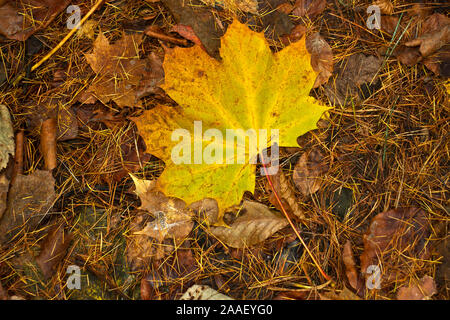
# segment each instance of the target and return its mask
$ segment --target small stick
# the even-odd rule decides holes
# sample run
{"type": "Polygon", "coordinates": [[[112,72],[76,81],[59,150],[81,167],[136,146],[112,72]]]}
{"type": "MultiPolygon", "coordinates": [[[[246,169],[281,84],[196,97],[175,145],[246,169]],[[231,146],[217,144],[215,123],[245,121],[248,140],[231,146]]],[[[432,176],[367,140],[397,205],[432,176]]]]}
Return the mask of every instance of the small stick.
{"type": "Polygon", "coordinates": [[[184,39],[180,39],[167,35],[160,33],[152,29],[153,26],[149,26],[144,32],[146,35],[151,37],[156,38],[160,40],[170,42],[174,44],[186,46],[190,43],[188,41],[184,39]]]}
{"type": "Polygon", "coordinates": [[[46,170],[53,170],[57,165],[57,150],[56,146],[57,130],[57,122],[55,118],[50,119],[46,120],[42,123],[40,140],[41,142],[41,151],[43,155],[44,159],[45,167],[46,170]]]}

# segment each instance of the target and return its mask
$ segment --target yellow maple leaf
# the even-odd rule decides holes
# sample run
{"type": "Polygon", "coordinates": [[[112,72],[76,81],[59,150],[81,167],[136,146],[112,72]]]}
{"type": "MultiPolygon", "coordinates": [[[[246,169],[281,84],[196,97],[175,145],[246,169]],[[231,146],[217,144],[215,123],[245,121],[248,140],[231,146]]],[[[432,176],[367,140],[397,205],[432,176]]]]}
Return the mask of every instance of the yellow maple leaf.
{"type": "Polygon", "coordinates": [[[198,46],[187,48],[177,48],[167,53],[164,61],[165,83],[161,86],[169,96],[178,103],[177,107],[159,105],[145,112],[141,117],[133,119],[146,143],[148,152],[162,159],[167,166],[156,182],[156,188],[168,196],[181,198],[188,204],[206,198],[216,199],[220,210],[219,216],[220,224],[224,209],[239,203],[245,191],[253,192],[255,187],[255,164],[251,160],[265,148],[271,146],[274,136],[271,132],[278,129],[279,145],[286,147],[297,147],[297,137],[317,127],[316,123],[329,107],[319,104],[309,93],[317,76],[310,63],[310,56],[306,49],[304,38],[273,54],[263,34],[254,32],[235,20],[222,38],[220,53],[222,60],[218,61],[212,58],[198,46]],[[257,148],[249,148],[250,137],[246,134],[252,129],[257,133],[257,148]],[[192,134],[187,142],[175,133],[178,128],[192,134]],[[245,163],[237,163],[239,151],[245,151],[245,163]],[[200,157],[206,153],[217,161],[210,163],[200,157]],[[269,131],[267,141],[262,136],[261,129],[269,131]],[[182,155],[184,162],[173,159],[176,154],[182,155]],[[216,129],[221,135],[207,133],[209,129],[216,129]],[[233,129],[236,136],[228,137],[227,132],[233,129]],[[206,134],[198,136],[198,130],[206,134]],[[217,152],[222,147],[222,153],[217,152]]]}

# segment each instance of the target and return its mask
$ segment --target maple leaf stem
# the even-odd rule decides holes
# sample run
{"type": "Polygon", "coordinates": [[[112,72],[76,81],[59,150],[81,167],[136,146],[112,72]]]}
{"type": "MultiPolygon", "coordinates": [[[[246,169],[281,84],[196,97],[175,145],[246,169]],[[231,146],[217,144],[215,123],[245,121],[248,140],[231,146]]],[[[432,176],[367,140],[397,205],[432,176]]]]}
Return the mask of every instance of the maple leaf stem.
{"type": "Polygon", "coordinates": [[[285,216],[289,223],[291,227],[311,258],[321,274],[327,281],[331,281],[331,277],[327,275],[321,267],[312,253],[298,232],[289,216],[288,216],[287,212],[282,203],[274,187],[271,179],[269,174],[268,173],[267,168],[265,164],[265,160],[263,156],[262,152],[260,153],[261,161],[262,165],[267,179],[270,187],[272,190],[278,203],[280,206],[281,210],[285,216]]]}

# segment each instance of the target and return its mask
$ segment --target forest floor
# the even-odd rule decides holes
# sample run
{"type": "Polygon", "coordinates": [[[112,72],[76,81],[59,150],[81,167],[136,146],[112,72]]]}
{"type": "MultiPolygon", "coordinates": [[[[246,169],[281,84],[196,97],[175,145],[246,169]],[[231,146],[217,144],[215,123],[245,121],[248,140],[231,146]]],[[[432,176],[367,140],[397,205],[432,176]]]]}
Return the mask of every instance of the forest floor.
{"type": "MultiPolygon", "coordinates": [[[[105,1],[90,13],[97,1],[85,1],[64,1],[64,7],[54,1],[33,1],[33,5],[15,8],[10,1],[0,1],[0,5],[14,8],[0,15],[19,15],[21,19],[0,19],[0,99],[2,122],[0,138],[0,190],[0,299],[178,299],[193,285],[205,285],[235,299],[450,299],[449,228],[449,62],[450,55],[448,5],[431,1],[377,1],[381,14],[380,28],[370,29],[370,1],[332,0],[256,0],[191,2],[178,0],[105,1]],[[130,173],[137,179],[155,180],[163,173],[166,164],[151,153],[133,120],[157,105],[177,105],[158,85],[163,81],[162,60],[175,47],[201,46],[213,58],[219,59],[220,38],[234,19],[265,35],[274,53],[305,36],[320,81],[309,94],[322,104],[334,107],[318,122],[318,128],[298,137],[298,147],[280,147],[280,171],[271,185],[257,166],[255,192],[245,192],[243,200],[258,204],[282,217],[282,227],[254,244],[241,248],[217,237],[200,213],[196,213],[184,239],[151,237],[143,231],[148,223],[159,219],[158,212],[147,211],[130,173]],[[128,50],[135,50],[143,67],[145,75],[108,69],[108,61],[128,50]],[[81,18],[90,15],[79,29],[43,63],[33,68],[67,36],[71,15],[65,11],[69,4],[78,6],[81,18]],[[14,140],[7,147],[7,112],[11,118],[14,140]],[[31,34],[10,32],[31,24],[31,34]],[[70,277],[80,269],[80,287],[70,277]],[[48,7],[44,16],[36,2],[48,7]],[[298,219],[300,210],[307,218],[307,223],[298,219]],[[140,40],[129,40],[128,35],[138,35],[140,40]],[[296,230],[283,217],[287,214],[296,230]],[[101,78],[110,72],[108,82],[101,78]]],[[[236,207],[225,214],[225,221],[232,224],[237,211],[236,207]]]]}

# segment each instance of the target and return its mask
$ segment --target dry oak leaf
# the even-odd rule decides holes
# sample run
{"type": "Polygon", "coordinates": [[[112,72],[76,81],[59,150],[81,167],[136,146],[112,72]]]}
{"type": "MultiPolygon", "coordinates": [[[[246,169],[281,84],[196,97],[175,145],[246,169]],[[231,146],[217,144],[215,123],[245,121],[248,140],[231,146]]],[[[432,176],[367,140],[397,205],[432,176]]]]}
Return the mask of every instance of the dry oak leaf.
{"type": "Polygon", "coordinates": [[[264,205],[253,201],[244,201],[243,206],[236,220],[231,223],[229,227],[211,227],[211,233],[230,247],[237,248],[243,248],[252,246],[263,241],[287,225],[288,221],[283,217],[277,215],[264,205]]]}
{"type": "Polygon", "coordinates": [[[188,204],[208,197],[217,200],[219,208],[219,225],[222,221],[224,209],[239,203],[245,191],[253,192],[255,188],[255,164],[250,163],[262,150],[272,144],[272,129],[279,129],[279,146],[297,147],[297,137],[317,128],[316,123],[329,107],[321,105],[309,94],[317,76],[310,64],[310,56],[306,49],[304,39],[290,45],[273,55],[263,34],[251,31],[248,27],[235,20],[229,27],[221,42],[220,54],[222,58],[220,62],[212,58],[197,45],[190,48],[177,48],[166,54],[164,63],[165,83],[161,86],[169,96],[179,104],[176,108],[160,105],[144,112],[143,116],[134,119],[147,146],[147,151],[165,162],[165,170],[156,182],[156,188],[167,196],[181,198],[188,204]],[[194,121],[201,121],[202,130],[217,129],[222,136],[201,137],[194,132],[194,121]],[[195,152],[189,152],[199,147],[206,154],[215,158],[211,165],[193,158],[195,152]],[[248,148],[246,130],[254,129],[259,148],[248,148]],[[172,140],[172,133],[177,129],[184,129],[181,142],[172,140]],[[245,152],[245,163],[237,163],[235,155],[245,152]],[[237,137],[227,138],[226,129],[234,129],[237,137]],[[259,129],[265,129],[269,139],[260,136],[259,129]],[[173,162],[172,154],[182,161],[173,162]]]}
{"type": "MultiPolygon", "coordinates": [[[[120,107],[131,106],[141,106],[139,99],[145,95],[157,92],[157,87],[160,83],[164,75],[160,64],[156,55],[151,55],[145,59],[139,59],[139,52],[138,47],[142,41],[142,35],[123,35],[122,38],[111,45],[103,33],[100,33],[94,43],[94,49],[92,54],[85,54],[87,62],[96,73],[96,77],[86,92],[94,96],[105,104],[112,100],[120,107]]],[[[82,99],[89,100],[90,97],[85,95],[82,99]]]]}

